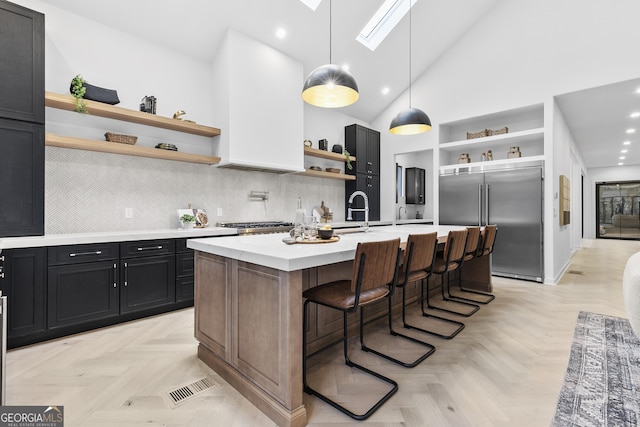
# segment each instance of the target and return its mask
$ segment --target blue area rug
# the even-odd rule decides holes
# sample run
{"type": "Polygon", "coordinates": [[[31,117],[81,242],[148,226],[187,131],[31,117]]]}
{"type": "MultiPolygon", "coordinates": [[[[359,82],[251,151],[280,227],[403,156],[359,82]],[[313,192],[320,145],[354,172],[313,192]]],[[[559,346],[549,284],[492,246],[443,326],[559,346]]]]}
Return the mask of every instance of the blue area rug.
{"type": "Polygon", "coordinates": [[[580,311],[577,322],[567,371],[552,425],[556,427],[573,426],[587,427],[596,426],[637,426],[640,421],[640,340],[635,336],[627,319],[580,311]]]}

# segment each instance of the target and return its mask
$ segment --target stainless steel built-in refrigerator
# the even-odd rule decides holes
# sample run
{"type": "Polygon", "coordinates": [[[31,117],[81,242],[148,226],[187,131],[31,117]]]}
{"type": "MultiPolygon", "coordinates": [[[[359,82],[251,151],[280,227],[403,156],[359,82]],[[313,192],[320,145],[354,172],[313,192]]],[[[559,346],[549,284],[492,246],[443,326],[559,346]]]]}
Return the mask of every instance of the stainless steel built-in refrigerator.
{"type": "Polygon", "coordinates": [[[492,259],[492,274],[502,276],[543,282],[543,172],[541,166],[512,169],[500,169],[444,175],[439,176],[439,224],[444,225],[477,225],[496,224],[498,228],[492,259]]]}

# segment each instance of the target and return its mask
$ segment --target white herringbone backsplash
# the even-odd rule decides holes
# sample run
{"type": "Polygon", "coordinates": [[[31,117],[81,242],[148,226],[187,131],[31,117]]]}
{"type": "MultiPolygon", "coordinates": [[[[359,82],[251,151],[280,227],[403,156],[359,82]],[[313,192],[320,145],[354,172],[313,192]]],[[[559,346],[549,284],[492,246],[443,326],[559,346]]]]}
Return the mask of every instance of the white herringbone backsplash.
{"type": "Polygon", "coordinates": [[[223,169],[205,165],[51,147],[47,147],[45,173],[45,233],[49,234],[177,228],[179,224],[175,210],[189,206],[207,210],[211,226],[221,221],[293,220],[298,196],[302,196],[304,207],[309,211],[322,201],[334,210],[334,221],[344,221],[344,181],[293,175],[284,175],[223,169]],[[251,190],[269,192],[269,199],[265,202],[250,201],[248,196],[251,190]],[[133,208],[133,219],[125,219],[125,208],[133,208]],[[217,208],[223,208],[223,217],[216,216],[217,208]]]}

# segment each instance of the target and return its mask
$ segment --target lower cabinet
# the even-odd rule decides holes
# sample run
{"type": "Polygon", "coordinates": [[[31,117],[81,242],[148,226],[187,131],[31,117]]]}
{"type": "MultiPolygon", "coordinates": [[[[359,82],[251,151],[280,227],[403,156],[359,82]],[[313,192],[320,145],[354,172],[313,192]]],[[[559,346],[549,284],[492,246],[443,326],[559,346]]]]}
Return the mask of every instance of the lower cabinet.
{"type": "Polygon", "coordinates": [[[118,245],[114,243],[79,245],[52,247],[48,249],[47,301],[49,330],[100,320],[117,317],[119,313],[118,256],[118,245]]]}
{"type": "Polygon", "coordinates": [[[187,239],[178,239],[176,242],[176,302],[189,302],[193,303],[194,299],[194,251],[186,246],[187,239]]]}
{"type": "Polygon", "coordinates": [[[121,275],[120,312],[124,314],[175,303],[175,244],[173,240],[155,240],[151,241],[125,242],[120,244],[120,255],[122,268],[121,275]]]}
{"type": "Polygon", "coordinates": [[[27,248],[19,249],[3,250],[0,256],[0,288],[2,295],[7,297],[8,306],[7,313],[8,320],[7,331],[8,344],[17,339],[34,334],[42,333],[46,328],[45,310],[46,292],[46,248],[27,248]]]}

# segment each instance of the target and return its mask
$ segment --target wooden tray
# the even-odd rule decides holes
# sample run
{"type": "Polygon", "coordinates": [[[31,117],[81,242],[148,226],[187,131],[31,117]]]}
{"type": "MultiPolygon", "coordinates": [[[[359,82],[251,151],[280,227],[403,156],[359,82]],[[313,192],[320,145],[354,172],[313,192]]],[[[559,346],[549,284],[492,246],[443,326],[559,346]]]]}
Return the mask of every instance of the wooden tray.
{"type": "Polygon", "coordinates": [[[294,241],[293,238],[287,238],[283,239],[283,242],[289,244],[312,244],[327,243],[331,243],[336,242],[340,240],[340,236],[334,236],[329,239],[325,239],[309,240],[294,241]]]}

